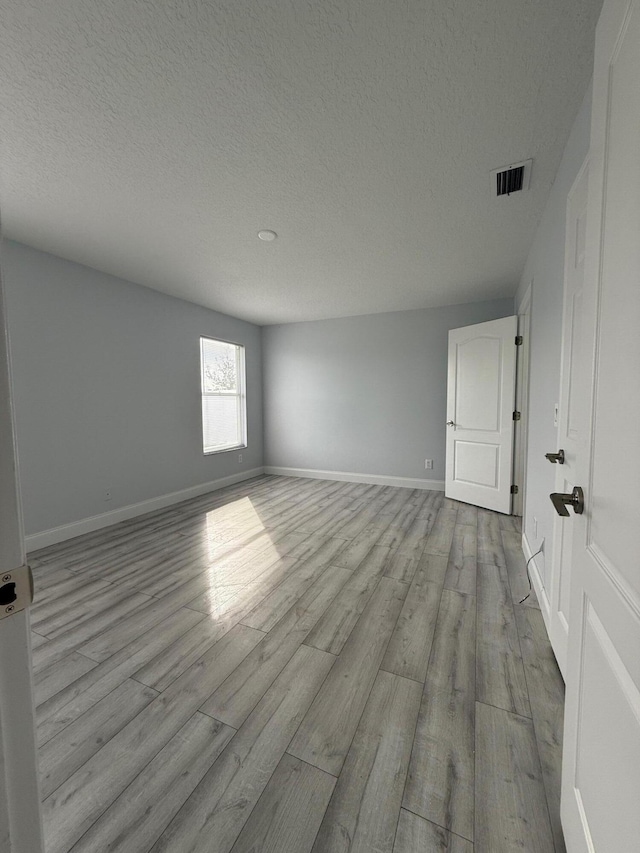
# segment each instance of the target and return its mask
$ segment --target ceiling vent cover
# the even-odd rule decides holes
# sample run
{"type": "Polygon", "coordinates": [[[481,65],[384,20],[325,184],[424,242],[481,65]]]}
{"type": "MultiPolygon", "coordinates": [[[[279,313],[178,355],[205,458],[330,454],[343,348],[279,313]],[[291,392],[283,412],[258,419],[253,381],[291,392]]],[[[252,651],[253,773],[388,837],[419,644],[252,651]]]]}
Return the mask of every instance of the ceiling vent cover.
{"type": "Polygon", "coordinates": [[[491,173],[492,185],[492,189],[497,197],[509,196],[514,193],[529,189],[529,183],[532,160],[528,160],[495,170],[491,173]]]}

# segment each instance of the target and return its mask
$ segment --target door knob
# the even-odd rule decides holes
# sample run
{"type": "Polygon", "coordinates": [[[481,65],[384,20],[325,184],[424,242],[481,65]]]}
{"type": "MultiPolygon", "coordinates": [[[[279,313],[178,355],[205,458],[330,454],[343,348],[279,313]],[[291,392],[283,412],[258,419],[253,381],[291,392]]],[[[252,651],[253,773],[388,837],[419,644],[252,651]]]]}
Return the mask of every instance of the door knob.
{"type": "Polygon", "coordinates": [[[449,421],[447,421],[447,426],[455,426],[455,422],[451,420],[449,421]]]}
{"type": "Polygon", "coordinates": [[[557,453],[546,453],[545,456],[551,463],[564,464],[565,458],[564,450],[560,449],[557,453]]]}
{"type": "Polygon", "coordinates": [[[575,514],[582,514],[584,510],[584,495],[581,487],[575,486],[572,493],[551,493],[550,497],[555,509],[560,516],[569,517],[568,506],[572,506],[575,514]]]}

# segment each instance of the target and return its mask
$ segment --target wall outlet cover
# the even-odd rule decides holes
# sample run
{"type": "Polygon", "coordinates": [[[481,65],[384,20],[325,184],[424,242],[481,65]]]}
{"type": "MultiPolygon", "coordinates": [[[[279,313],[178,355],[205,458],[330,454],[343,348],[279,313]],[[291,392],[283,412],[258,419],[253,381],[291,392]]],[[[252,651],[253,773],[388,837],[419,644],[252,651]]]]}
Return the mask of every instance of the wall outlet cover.
{"type": "Polygon", "coordinates": [[[432,470],[433,468],[433,460],[431,459],[425,459],[425,469],[428,470],[432,470]]]}

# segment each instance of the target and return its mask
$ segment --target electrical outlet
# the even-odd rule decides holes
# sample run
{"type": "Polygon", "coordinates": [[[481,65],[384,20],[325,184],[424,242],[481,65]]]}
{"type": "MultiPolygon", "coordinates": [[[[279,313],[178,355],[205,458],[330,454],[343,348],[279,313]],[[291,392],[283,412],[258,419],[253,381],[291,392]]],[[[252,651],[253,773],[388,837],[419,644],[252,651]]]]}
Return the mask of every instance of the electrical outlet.
{"type": "Polygon", "coordinates": [[[104,501],[106,502],[111,500],[112,498],[112,494],[110,489],[104,491],[104,501]]]}
{"type": "Polygon", "coordinates": [[[241,453],[239,454],[238,455],[238,462],[241,463],[242,463],[243,459],[243,454],[241,453]]]}
{"type": "Polygon", "coordinates": [[[425,459],[425,469],[428,470],[432,470],[433,468],[433,460],[431,459],[425,459]]]}
{"type": "Polygon", "coordinates": [[[534,541],[537,541],[538,533],[538,521],[536,517],[534,517],[533,520],[533,531],[534,541]]]}

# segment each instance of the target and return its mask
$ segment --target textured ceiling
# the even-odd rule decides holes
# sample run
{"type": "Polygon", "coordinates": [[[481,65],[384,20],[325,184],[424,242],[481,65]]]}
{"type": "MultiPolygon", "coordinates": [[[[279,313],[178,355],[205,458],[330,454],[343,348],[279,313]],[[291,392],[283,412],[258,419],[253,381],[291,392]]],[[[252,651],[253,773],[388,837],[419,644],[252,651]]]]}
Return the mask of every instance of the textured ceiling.
{"type": "Polygon", "coordinates": [[[97,0],[0,0],[1,147],[0,197],[5,235],[33,246],[186,299],[262,324],[432,306],[513,295],[571,125],[591,74],[593,31],[602,0],[97,0]],[[492,199],[489,176],[491,169],[533,157],[531,190],[508,199],[492,199]],[[277,241],[263,244],[255,234],[264,227],[278,232],[277,241]]]}

